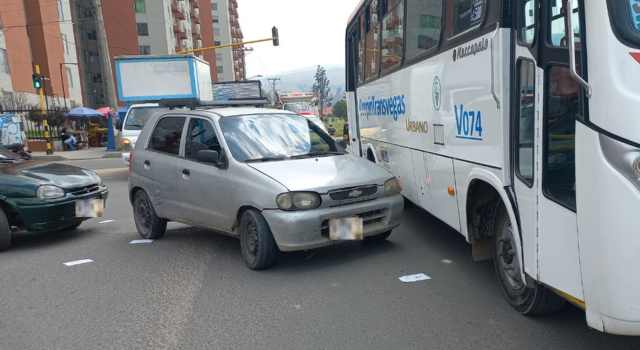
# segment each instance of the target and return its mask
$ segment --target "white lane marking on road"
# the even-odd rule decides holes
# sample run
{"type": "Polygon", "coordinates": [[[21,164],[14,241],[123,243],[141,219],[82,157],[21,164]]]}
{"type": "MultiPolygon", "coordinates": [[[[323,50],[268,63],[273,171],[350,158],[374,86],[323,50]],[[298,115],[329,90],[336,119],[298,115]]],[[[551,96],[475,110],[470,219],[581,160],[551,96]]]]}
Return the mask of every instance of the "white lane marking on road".
{"type": "Polygon", "coordinates": [[[447,259],[443,259],[440,261],[444,264],[451,264],[454,262],[451,260],[447,259]]]}
{"type": "Polygon", "coordinates": [[[63,263],[65,266],[69,267],[82,264],[91,263],[95,261],[91,259],[82,259],[80,260],[71,261],[63,263]]]}
{"type": "Polygon", "coordinates": [[[122,168],[117,168],[99,169],[95,170],[98,175],[101,176],[107,176],[116,174],[120,173],[124,173],[128,171],[128,168],[126,167],[120,167],[122,168]]]}
{"type": "Polygon", "coordinates": [[[103,224],[115,222],[115,220],[103,220],[105,221],[100,221],[99,224],[103,224]]]}
{"type": "Polygon", "coordinates": [[[423,273],[419,273],[419,274],[408,275],[399,277],[399,281],[406,283],[410,283],[427,280],[429,280],[432,278],[427,275],[423,273]]]}
{"type": "Polygon", "coordinates": [[[148,244],[153,243],[153,240],[147,239],[143,239],[139,240],[133,240],[128,243],[132,245],[139,244],[148,244]]]}

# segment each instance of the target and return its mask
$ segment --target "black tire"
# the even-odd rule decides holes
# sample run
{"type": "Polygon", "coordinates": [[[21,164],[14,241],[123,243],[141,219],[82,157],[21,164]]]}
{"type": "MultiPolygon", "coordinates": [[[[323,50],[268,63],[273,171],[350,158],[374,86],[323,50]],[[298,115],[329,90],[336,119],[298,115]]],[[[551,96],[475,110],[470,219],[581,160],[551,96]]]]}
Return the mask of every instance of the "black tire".
{"type": "Polygon", "coordinates": [[[134,219],[137,230],[140,236],[145,239],[158,239],[164,236],[166,231],[167,221],[158,217],[149,198],[145,192],[140,190],[135,193],[133,203],[134,219]]]}
{"type": "Polygon", "coordinates": [[[392,231],[391,230],[386,232],[372,236],[365,237],[364,239],[364,243],[377,243],[385,241],[389,238],[392,233],[392,231]]]}
{"type": "Polygon", "coordinates": [[[12,237],[11,229],[9,224],[8,219],[4,211],[0,207],[0,251],[4,251],[10,248],[11,244],[11,235],[12,237]]]}
{"type": "Polygon", "coordinates": [[[279,253],[279,251],[274,239],[271,231],[265,219],[258,211],[252,210],[247,210],[242,215],[240,219],[240,236],[242,257],[246,265],[253,270],[263,270],[272,266],[276,263],[279,253]]]}
{"type": "Polygon", "coordinates": [[[520,255],[514,243],[513,232],[510,220],[504,207],[497,212],[495,231],[494,268],[507,302],[515,309],[524,315],[535,316],[551,314],[559,311],[566,306],[566,301],[550,290],[543,285],[531,280],[526,283],[522,281],[521,272],[521,262],[520,255]]]}

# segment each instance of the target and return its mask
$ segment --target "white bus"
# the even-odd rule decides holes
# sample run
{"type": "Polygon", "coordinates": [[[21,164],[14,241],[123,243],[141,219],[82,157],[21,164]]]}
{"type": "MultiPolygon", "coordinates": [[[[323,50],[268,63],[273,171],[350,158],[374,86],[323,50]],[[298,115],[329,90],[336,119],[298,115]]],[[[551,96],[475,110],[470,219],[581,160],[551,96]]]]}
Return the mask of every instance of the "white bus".
{"type": "Polygon", "coordinates": [[[493,259],[499,281],[508,302],[522,314],[535,315],[556,311],[567,301],[584,308],[588,325],[603,332],[640,336],[640,274],[634,268],[640,264],[640,10],[639,0],[363,0],[350,19],[346,35],[349,126],[352,152],[384,166],[401,180],[405,197],[460,232],[472,246],[473,257],[478,260],[493,259]]]}

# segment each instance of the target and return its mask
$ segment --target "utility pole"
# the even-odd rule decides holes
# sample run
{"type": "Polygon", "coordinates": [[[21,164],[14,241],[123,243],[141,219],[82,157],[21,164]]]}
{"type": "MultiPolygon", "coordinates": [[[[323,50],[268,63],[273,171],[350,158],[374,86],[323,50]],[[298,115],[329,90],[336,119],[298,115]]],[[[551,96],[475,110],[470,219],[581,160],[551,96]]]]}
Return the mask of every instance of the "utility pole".
{"type": "Polygon", "coordinates": [[[115,88],[110,55],[107,37],[104,23],[101,0],[93,0],[95,8],[95,12],[97,27],[97,39],[100,51],[100,58],[102,62],[102,74],[106,87],[106,102],[109,107],[117,107],[117,102],[115,92],[115,88]]]}
{"type": "Polygon", "coordinates": [[[271,82],[273,98],[273,104],[274,106],[277,104],[276,97],[277,99],[276,86],[277,82],[281,80],[280,78],[269,78],[268,81],[271,82]]]}

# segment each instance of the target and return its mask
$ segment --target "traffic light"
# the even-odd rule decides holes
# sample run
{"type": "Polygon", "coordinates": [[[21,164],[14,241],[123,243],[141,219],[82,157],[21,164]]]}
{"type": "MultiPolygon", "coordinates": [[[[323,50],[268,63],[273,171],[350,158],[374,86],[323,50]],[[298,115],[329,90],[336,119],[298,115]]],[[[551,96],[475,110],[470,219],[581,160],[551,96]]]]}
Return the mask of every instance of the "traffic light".
{"type": "Polygon", "coordinates": [[[279,46],[279,35],[277,27],[274,26],[272,29],[272,33],[273,43],[274,46],[279,46]]]}
{"type": "Polygon", "coordinates": [[[41,89],[42,87],[43,79],[41,75],[37,74],[33,74],[32,77],[33,85],[34,89],[41,89]]]}

